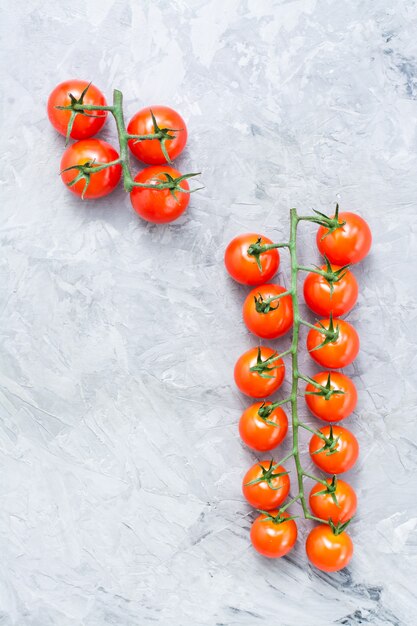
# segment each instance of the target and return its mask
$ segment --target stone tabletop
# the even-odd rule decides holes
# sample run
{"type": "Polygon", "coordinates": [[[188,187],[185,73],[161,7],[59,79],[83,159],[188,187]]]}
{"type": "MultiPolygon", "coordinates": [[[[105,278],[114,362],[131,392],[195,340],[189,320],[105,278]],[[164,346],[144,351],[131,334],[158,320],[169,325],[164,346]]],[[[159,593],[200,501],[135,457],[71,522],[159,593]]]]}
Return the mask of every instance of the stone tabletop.
{"type": "MultiPolygon", "coordinates": [[[[106,0],[59,2],[19,0],[1,10],[2,145],[0,302],[1,320],[0,395],[0,623],[5,626],[299,626],[413,625],[417,610],[416,399],[416,332],[417,114],[417,3],[413,0],[353,0],[347,4],[329,0],[106,0]],[[289,207],[330,212],[338,200],[343,209],[361,212],[374,232],[372,254],[354,270],[361,289],[358,304],[348,317],[361,336],[361,355],[345,372],[355,378],[360,404],[348,423],[361,445],[360,461],[347,478],[358,492],[359,510],[350,530],[356,550],[350,567],[336,574],[322,574],[308,565],[303,548],[308,525],[299,520],[299,543],[289,557],[271,562],[254,553],[248,540],[253,513],[239,491],[243,474],[257,457],[239,441],[236,422],[248,402],[233,386],[233,365],[240,353],[257,343],[241,322],[241,303],[247,291],[226,277],[222,259],[225,246],[236,233],[258,230],[278,241],[288,236],[289,207]],[[66,190],[57,175],[64,142],[48,124],[44,103],[55,84],[73,76],[94,81],[110,98],[113,87],[124,91],[126,118],[145,105],[166,104],[178,109],[189,124],[189,144],[175,165],[182,171],[200,171],[204,189],[193,195],[187,214],[170,226],[151,226],[135,215],[122,187],[102,201],[81,202],[66,190]]],[[[301,227],[299,253],[304,262],[318,263],[312,224],[301,227]]],[[[279,282],[288,286],[288,259],[283,251],[279,282]]],[[[110,120],[102,136],[115,143],[115,127],[110,120]]],[[[317,371],[303,349],[301,359],[306,372],[317,371]]],[[[303,435],[302,452],[305,460],[308,440],[303,435]]],[[[278,350],[286,339],[272,343],[278,350]]]]}

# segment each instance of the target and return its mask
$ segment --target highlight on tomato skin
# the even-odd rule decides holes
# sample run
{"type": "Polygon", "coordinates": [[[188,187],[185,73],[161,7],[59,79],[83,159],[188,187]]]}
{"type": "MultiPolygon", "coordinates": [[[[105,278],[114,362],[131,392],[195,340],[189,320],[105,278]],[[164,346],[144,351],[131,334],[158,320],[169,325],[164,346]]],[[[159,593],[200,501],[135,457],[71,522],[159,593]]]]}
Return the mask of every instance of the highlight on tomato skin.
{"type": "Polygon", "coordinates": [[[269,451],[275,448],[282,443],[286,436],[288,431],[288,419],[286,414],[282,407],[275,407],[265,419],[258,414],[261,408],[270,406],[271,402],[257,402],[248,407],[242,414],[239,423],[239,432],[240,436],[246,445],[257,451],[269,451]]]}
{"type": "MultiPolygon", "coordinates": [[[[272,520],[263,513],[256,518],[252,525],[250,535],[251,541],[254,548],[261,555],[268,558],[281,558],[290,552],[296,543],[298,533],[296,523],[293,518],[277,523],[272,520]]],[[[278,509],[270,512],[271,517],[275,517],[279,515],[278,509]]],[[[291,516],[285,511],[280,514],[282,518],[288,518],[291,516]]]]}
{"type": "Polygon", "coordinates": [[[238,282],[242,284],[251,286],[260,285],[269,281],[275,275],[278,270],[280,262],[280,257],[278,249],[272,249],[262,253],[259,257],[262,270],[259,269],[255,256],[248,254],[248,250],[251,245],[258,242],[262,245],[269,245],[273,243],[270,239],[257,233],[245,233],[236,237],[230,241],[226,249],[224,258],[226,269],[231,277],[238,282]]]}
{"type": "Polygon", "coordinates": [[[358,263],[366,257],[370,250],[372,243],[372,235],[369,226],[365,220],[357,214],[350,212],[341,212],[339,215],[339,221],[345,221],[344,225],[330,233],[328,229],[322,226],[319,227],[316,238],[317,245],[321,254],[326,256],[330,262],[342,266],[348,264],[358,263]]]}
{"type": "Polygon", "coordinates": [[[339,571],[348,565],[353,555],[353,544],[351,539],[347,533],[334,534],[329,525],[325,524],[320,524],[312,529],[307,537],[306,546],[306,552],[309,560],[315,567],[325,572],[334,572],[339,571]]]}
{"type": "Polygon", "coordinates": [[[252,348],[241,355],[236,362],[234,370],[234,378],[237,386],[242,393],[254,398],[266,398],[279,389],[284,380],[285,374],[285,365],[282,358],[275,360],[269,366],[266,362],[266,369],[263,376],[258,371],[251,371],[252,368],[258,365],[259,355],[263,363],[273,358],[277,355],[276,351],[266,346],[256,348],[252,348]]]}
{"type": "Polygon", "coordinates": [[[310,377],[326,390],[322,390],[309,382],[305,389],[305,400],[308,407],[312,414],[319,419],[328,422],[338,422],[347,418],[356,408],[358,397],[356,386],[350,378],[340,372],[334,371],[322,371],[310,377]],[[327,388],[331,394],[329,398],[325,397],[327,388]]]}
{"type": "Polygon", "coordinates": [[[267,284],[255,288],[248,293],[243,305],[243,319],[249,331],[261,338],[271,339],[275,339],[284,335],[292,328],[293,320],[293,312],[292,299],[290,295],[279,297],[288,290],[277,284],[267,284]],[[271,300],[270,304],[267,303],[271,300]]]}
{"type": "MultiPolygon", "coordinates": [[[[87,89],[83,98],[83,104],[90,105],[106,106],[107,102],[103,94],[95,85],[83,80],[71,79],[58,84],[53,90],[48,98],[47,109],[48,117],[52,125],[61,135],[66,136],[67,130],[71,115],[71,111],[57,109],[56,106],[67,106],[71,104],[70,92],[78,101],[84,90],[87,89]]],[[[87,139],[98,133],[106,122],[107,115],[107,111],[89,111],[88,115],[76,114],[70,136],[70,137],[77,140],[87,139]]]]}

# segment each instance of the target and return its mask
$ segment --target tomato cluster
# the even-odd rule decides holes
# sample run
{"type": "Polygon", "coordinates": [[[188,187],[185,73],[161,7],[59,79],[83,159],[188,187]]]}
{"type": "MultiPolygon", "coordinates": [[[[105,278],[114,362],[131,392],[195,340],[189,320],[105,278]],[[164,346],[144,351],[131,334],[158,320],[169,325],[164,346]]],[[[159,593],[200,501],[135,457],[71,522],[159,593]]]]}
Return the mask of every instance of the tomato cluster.
{"type": "Polygon", "coordinates": [[[132,207],[144,220],[154,223],[166,223],[176,219],[187,209],[190,191],[187,179],[169,164],[183,152],[187,141],[187,127],[179,113],[167,106],[157,106],[142,108],[132,117],[125,131],[124,124],[119,128],[120,152],[107,142],[94,136],[103,128],[110,110],[114,115],[114,107],[109,107],[103,94],[95,85],[81,80],[68,80],[58,85],[50,94],[47,106],[48,117],[54,128],[61,134],[77,141],[66,148],[61,161],[61,178],[69,190],[76,195],[86,199],[96,199],[110,194],[118,185],[122,177],[131,179],[127,155],[127,145],[132,155],[149,166],[140,171],[125,187],[129,190],[132,207]],[[122,141],[126,149],[122,149],[122,141]]]}
{"type": "MultiPolygon", "coordinates": [[[[231,277],[240,283],[253,287],[243,302],[243,320],[249,331],[261,339],[274,340],[283,336],[297,324],[303,323],[310,327],[305,344],[311,358],[324,369],[306,379],[305,400],[312,415],[328,424],[313,432],[308,449],[314,465],[331,476],[325,479],[318,478],[309,495],[310,517],[322,522],[309,533],[306,544],[306,553],[312,564],[324,571],[336,571],[348,565],[353,553],[352,541],[344,530],[356,511],[357,501],[354,489],[338,476],[353,467],[359,455],[358,441],[351,432],[338,424],[356,409],[357,391],[352,379],[337,370],[351,364],[359,352],[359,337],[354,327],[342,318],[355,306],[358,295],[358,285],[350,266],[366,257],[371,245],[371,234],[367,223],[354,213],[338,213],[329,218],[321,214],[315,220],[320,226],[317,233],[317,244],[325,263],[318,268],[295,268],[308,271],[304,284],[304,299],[309,308],[322,318],[313,325],[298,318],[294,319],[294,291],[272,281],[280,265],[279,247],[290,247],[286,244],[275,244],[268,238],[258,233],[249,233],[235,237],[225,250],[225,266],[231,277]]],[[[234,376],[238,390],[258,401],[246,408],[239,421],[239,433],[245,445],[258,452],[270,452],[282,443],[288,431],[288,418],[281,404],[298,402],[293,396],[286,400],[272,402],[267,399],[281,387],[285,376],[284,356],[295,353],[293,348],[281,354],[271,346],[260,346],[243,353],[235,363],[234,376]]],[[[286,511],[285,501],[290,491],[289,473],[282,464],[269,459],[256,462],[243,477],[242,492],[247,501],[261,512],[251,528],[251,542],[259,553],[270,558],[282,557],[291,550],[297,540],[297,527],[295,521],[286,511]]],[[[283,461],[295,455],[294,449],[283,461]]],[[[291,502],[301,498],[300,493],[291,502]]]]}

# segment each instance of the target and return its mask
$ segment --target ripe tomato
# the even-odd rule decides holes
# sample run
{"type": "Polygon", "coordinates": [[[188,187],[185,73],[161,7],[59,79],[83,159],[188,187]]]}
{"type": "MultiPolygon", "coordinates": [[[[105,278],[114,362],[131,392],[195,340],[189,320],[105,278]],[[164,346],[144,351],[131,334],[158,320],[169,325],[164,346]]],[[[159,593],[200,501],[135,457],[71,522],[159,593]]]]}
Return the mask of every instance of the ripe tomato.
{"type": "Polygon", "coordinates": [[[268,284],[256,288],[251,291],[246,298],[243,305],[243,318],[248,330],[260,337],[269,339],[281,337],[292,327],[293,319],[293,314],[292,299],[289,294],[278,299],[272,300],[287,290],[283,287],[275,284],[268,284]]]}
{"type": "MultiPolygon", "coordinates": [[[[307,348],[312,358],[320,365],[327,368],[336,369],[345,367],[354,361],[359,351],[359,337],[354,327],[344,320],[337,319],[334,324],[335,339],[321,346],[326,335],[311,328],[307,336],[307,348]]],[[[333,324],[331,319],[327,319],[316,322],[316,326],[329,330],[333,329],[333,324]]]]}
{"type": "Polygon", "coordinates": [[[90,167],[99,167],[100,164],[109,163],[118,159],[120,154],[109,144],[102,140],[93,138],[79,141],[67,147],[63,154],[61,161],[61,178],[71,192],[78,196],[82,196],[85,189],[84,199],[93,199],[105,196],[112,192],[120,181],[122,170],[120,164],[116,164],[89,175],[89,182],[86,189],[87,180],[82,178],[72,186],[68,186],[80,173],[78,168],[62,171],[73,166],[91,164],[90,167]]]}
{"type": "Polygon", "coordinates": [[[317,435],[313,435],[310,441],[309,450],[312,459],[317,466],[323,471],[330,474],[338,474],[343,473],[351,469],[355,464],[359,454],[359,445],[357,439],[350,431],[343,427],[335,425],[336,426],[327,426],[320,429],[320,433],[326,436],[327,440],[326,442],[317,435]]]}
{"type": "Polygon", "coordinates": [[[279,507],[287,497],[290,489],[290,478],[284,467],[280,465],[274,465],[272,460],[270,461],[262,461],[253,465],[244,476],[242,486],[242,492],[247,501],[255,508],[267,511],[279,507]]]}
{"type": "MultiPolygon", "coordinates": [[[[96,86],[85,81],[73,79],[60,83],[50,94],[47,105],[47,113],[50,121],[54,128],[62,135],[66,136],[68,125],[71,115],[71,111],[67,110],[61,110],[54,108],[57,106],[67,106],[71,104],[70,92],[76,100],[79,100],[83,92],[87,88],[82,100],[83,104],[90,105],[107,106],[106,100],[103,94],[96,86]]],[[[96,134],[103,126],[106,120],[107,115],[107,111],[87,111],[88,115],[77,114],[75,117],[70,137],[74,139],[86,139],[96,134]]]]}
{"type": "Polygon", "coordinates": [[[272,410],[270,414],[265,417],[261,417],[259,411],[263,409],[268,409],[271,403],[266,403],[258,402],[253,404],[244,411],[239,422],[239,432],[242,439],[248,446],[257,451],[267,451],[271,450],[280,444],[286,436],[288,429],[288,419],[285,412],[281,407],[277,407],[272,410]]]}
{"type": "MultiPolygon", "coordinates": [[[[180,191],[175,191],[175,197],[169,189],[151,189],[138,187],[134,187],[130,193],[131,202],[134,209],[144,220],[154,223],[165,223],[175,221],[186,209],[190,200],[189,193],[184,193],[180,191]]],[[[166,173],[174,179],[181,176],[180,172],[169,166],[153,166],[144,169],[135,176],[135,182],[155,185],[161,183],[167,183],[166,173]]],[[[183,180],[180,184],[181,188],[189,191],[189,186],[187,180],[183,180]]]]}
{"type": "MultiPolygon", "coordinates": [[[[133,116],[128,125],[127,132],[133,135],[145,135],[154,134],[159,130],[165,135],[175,137],[164,141],[166,152],[171,160],[175,159],[183,150],[187,141],[187,130],[186,125],[183,119],[176,111],[169,107],[157,105],[158,106],[147,107],[142,109],[133,116]],[[152,114],[153,113],[157,126],[155,130],[152,114]]],[[[158,139],[137,141],[131,139],[128,143],[131,152],[139,159],[147,164],[154,165],[163,165],[167,160],[161,147],[161,143],[158,139]]]]}
{"type": "Polygon", "coordinates": [[[357,263],[363,259],[368,253],[371,247],[372,241],[372,237],[370,229],[366,221],[358,215],[350,212],[339,213],[339,221],[345,221],[344,225],[330,233],[328,229],[322,226],[318,229],[317,236],[317,243],[320,253],[328,258],[331,263],[342,265],[357,263]]]}
{"type": "Polygon", "coordinates": [[[291,516],[285,511],[281,514],[276,510],[270,512],[270,515],[261,514],[253,523],[250,535],[253,547],[262,555],[269,558],[278,558],[283,556],[289,552],[293,547],[297,538],[297,527],[294,519],[287,519],[291,516]]]}
{"type": "Polygon", "coordinates": [[[235,237],[228,245],[225,252],[225,265],[228,272],[233,279],[242,284],[251,285],[260,285],[270,280],[278,270],[280,259],[278,250],[274,248],[260,254],[258,258],[262,269],[259,268],[256,255],[249,254],[250,246],[258,244],[262,246],[267,245],[272,245],[273,242],[268,238],[255,233],[247,233],[235,237]]]}
{"type": "Polygon", "coordinates": [[[240,391],[254,398],[264,398],[275,392],[281,385],[285,376],[285,365],[281,358],[273,360],[277,355],[275,351],[267,347],[261,347],[257,348],[252,348],[240,356],[235,365],[234,372],[235,381],[240,391]]]}
{"type": "Polygon", "coordinates": [[[353,544],[351,538],[345,532],[335,535],[329,525],[325,524],[321,524],[311,530],[307,538],[306,545],[306,549],[307,555],[312,564],[319,569],[326,572],[335,572],[340,570],[347,566],[353,555],[353,544]]]}
{"type": "Polygon", "coordinates": [[[326,479],[327,487],[322,484],[317,482],[310,492],[309,502],[312,513],[317,517],[327,521],[331,519],[334,524],[344,523],[348,521],[355,515],[357,506],[357,498],[354,490],[348,483],[335,477],[326,479]]]}
{"type": "Polygon", "coordinates": [[[357,402],[357,390],[352,380],[340,372],[321,372],[312,376],[312,379],[326,389],[321,390],[310,383],[306,386],[305,395],[306,404],[311,412],[318,418],[328,422],[337,422],[346,418],[355,410],[357,402]]]}
{"type": "MultiPolygon", "coordinates": [[[[345,269],[340,274],[341,278],[333,282],[328,282],[324,276],[312,272],[307,275],[304,284],[304,298],[310,309],[318,315],[329,317],[331,312],[335,318],[344,315],[350,311],[356,303],[358,295],[358,285],[355,277],[349,270],[345,269]]],[[[343,269],[337,265],[331,265],[330,268],[332,272],[338,272],[343,269]]],[[[327,272],[329,270],[324,264],[320,269],[327,272]]]]}

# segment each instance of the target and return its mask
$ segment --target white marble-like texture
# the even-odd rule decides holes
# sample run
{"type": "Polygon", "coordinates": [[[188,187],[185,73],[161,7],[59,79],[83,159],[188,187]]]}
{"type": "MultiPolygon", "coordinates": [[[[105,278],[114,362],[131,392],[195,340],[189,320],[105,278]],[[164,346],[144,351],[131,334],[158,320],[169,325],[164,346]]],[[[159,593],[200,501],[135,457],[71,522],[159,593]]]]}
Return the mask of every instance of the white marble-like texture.
{"type": "MultiPolygon", "coordinates": [[[[1,7],[2,100],[1,247],[0,623],[4,626],[169,626],[411,625],[416,623],[416,333],[417,61],[417,6],[415,0],[289,1],[255,0],[106,0],[59,2],[19,0],[1,7]],[[249,546],[248,533],[253,514],[239,493],[242,474],[255,457],[239,441],[236,425],[247,400],[234,389],[232,370],[236,357],[255,342],[242,325],[240,309],[245,290],[231,283],[222,267],[225,243],[238,232],[257,229],[277,239],[287,236],[289,207],[330,211],[337,198],[346,210],[359,210],[368,220],[376,237],[371,256],[355,270],[361,289],[359,304],[349,318],[361,332],[362,353],[350,369],[360,392],[359,408],[349,423],[363,446],[359,464],[349,477],[359,493],[360,509],[351,531],[356,551],[351,567],[335,576],[318,573],[307,564],[303,544],[307,526],[300,522],[300,542],[289,558],[272,563],[257,556],[249,546]],[[205,189],[194,196],[187,214],[173,226],[153,227],[138,220],[121,188],[103,201],[81,203],[63,187],[57,174],[64,143],[45,119],[45,101],[54,84],[72,76],[93,80],[110,97],[114,86],[123,90],[127,117],[146,104],[165,103],[178,108],[189,123],[189,145],[177,165],[184,171],[201,170],[205,189]]],[[[302,226],[300,250],[304,261],[317,261],[312,227],[302,226]]],[[[288,263],[284,253],[280,280],[286,285],[288,263]]],[[[110,121],[103,136],[115,141],[115,129],[110,121]]],[[[315,369],[304,355],[305,369],[315,369]]]]}

